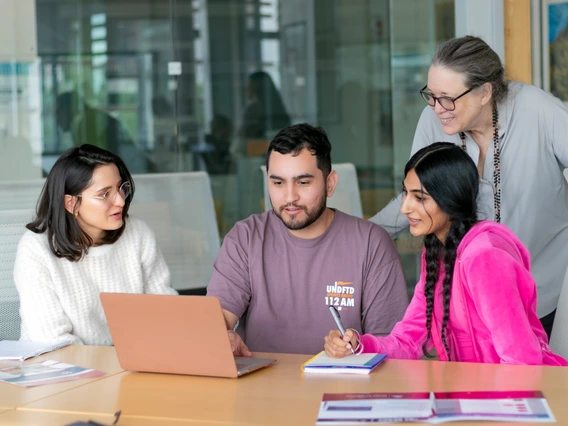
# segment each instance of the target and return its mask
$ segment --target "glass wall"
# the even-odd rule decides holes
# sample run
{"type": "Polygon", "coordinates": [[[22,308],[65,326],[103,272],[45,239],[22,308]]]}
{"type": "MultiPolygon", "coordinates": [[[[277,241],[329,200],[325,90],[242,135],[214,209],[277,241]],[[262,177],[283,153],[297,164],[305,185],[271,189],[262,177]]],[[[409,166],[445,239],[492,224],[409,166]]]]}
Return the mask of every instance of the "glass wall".
{"type": "MultiPolygon", "coordinates": [[[[30,55],[25,48],[2,56],[0,98],[0,143],[14,148],[13,172],[0,173],[1,181],[44,177],[62,151],[81,143],[92,143],[120,154],[134,174],[206,170],[210,174],[221,236],[238,220],[263,209],[261,165],[269,139],[281,128],[292,123],[308,122],[322,126],[328,133],[333,146],[333,162],[350,162],[356,165],[365,217],[373,216],[399,191],[403,167],[407,160],[417,119],[424,105],[417,92],[425,84],[429,62],[438,42],[454,36],[454,0],[75,0],[18,0],[13,8],[29,3],[36,53],[30,55]]],[[[417,245],[400,243],[401,253],[408,253],[408,282],[415,282],[415,256],[417,245]]],[[[28,38],[29,29],[12,28],[14,39],[28,38]]]]}

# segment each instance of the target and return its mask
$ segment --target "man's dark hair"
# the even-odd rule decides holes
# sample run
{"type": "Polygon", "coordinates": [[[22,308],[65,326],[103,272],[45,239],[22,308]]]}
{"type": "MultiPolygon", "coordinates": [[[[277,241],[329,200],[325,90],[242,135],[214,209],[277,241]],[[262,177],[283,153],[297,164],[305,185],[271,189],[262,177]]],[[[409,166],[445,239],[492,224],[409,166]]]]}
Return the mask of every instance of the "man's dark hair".
{"type": "Polygon", "coordinates": [[[325,180],[331,171],[331,145],[326,133],[322,128],[312,126],[306,123],[301,123],[284,128],[276,135],[269,145],[266,158],[266,167],[268,171],[270,155],[273,150],[281,154],[291,154],[296,157],[304,149],[308,149],[316,158],[317,162],[317,166],[322,172],[325,180]]]}
{"type": "MultiPolygon", "coordinates": [[[[36,233],[46,232],[51,250],[55,256],[73,261],[79,261],[87,252],[93,241],[80,227],[73,214],[65,210],[65,195],[77,196],[92,183],[92,178],[95,168],[113,163],[117,166],[122,182],[131,182],[131,195],[126,199],[122,210],[123,216],[123,224],[119,229],[106,231],[102,241],[107,244],[112,244],[119,239],[125,228],[130,204],[134,195],[134,183],[131,175],[121,158],[110,152],[89,144],[84,144],[78,147],[72,148],[61,155],[52,168],[48,175],[38,202],[36,219],[25,226],[30,230],[36,233]]],[[[76,203],[82,202],[80,197],[76,203]]]]}

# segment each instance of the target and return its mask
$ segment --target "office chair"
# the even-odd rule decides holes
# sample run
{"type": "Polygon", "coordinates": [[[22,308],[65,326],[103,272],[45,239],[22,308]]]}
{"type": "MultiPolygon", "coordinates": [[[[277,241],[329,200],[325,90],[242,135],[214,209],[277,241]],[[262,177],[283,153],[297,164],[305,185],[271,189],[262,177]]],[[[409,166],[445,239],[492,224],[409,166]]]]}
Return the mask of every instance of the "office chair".
{"type": "Polygon", "coordinates": [[[37,203],[42,189],[46,179],[34,179],[32,180],[10,181],[0,182],[0,211],[11,210],[35,209],[37,203]]]}
{"type": "Polygon", "coordinates": [[[174,173],[134,175],[135,192],[129,213],[144,220],[155,233],[158,245],[171,272],[172,287],[177,290],[205,288],[208,284],[212,271],[213,263],[220,249],[220,239],[209,177],[206,172],[188,172],[186,173],[174,173]]]}
{"type": "Polygon", "coordinates": [[[26,230],[25,225],[33,219],[34,210],[11,210],[9,211],[0,211],[0,340],[18,340],[20,336],[20,329],[21,321],[19,313],[19,296],[13,280],[13,273],[18,244],[21,237],[26,230]]]}

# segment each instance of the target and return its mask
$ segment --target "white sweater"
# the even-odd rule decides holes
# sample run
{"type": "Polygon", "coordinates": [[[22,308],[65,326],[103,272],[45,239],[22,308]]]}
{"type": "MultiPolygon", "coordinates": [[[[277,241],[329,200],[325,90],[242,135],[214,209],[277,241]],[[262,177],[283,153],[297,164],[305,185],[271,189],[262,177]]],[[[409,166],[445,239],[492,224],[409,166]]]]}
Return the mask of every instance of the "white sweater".
{"type": "Polygon", "coordinates": [[[56,257],[50,250],[46,233],[37,234],[27,230],[19,242],[14,271],[14,280],[20,296],[21,340],[69,340],[75,344],[98,345],[109,345],[113,344],[99,296],[101,292],[177,294],[170,286],[170,273],[156,242],[154,234],[143,221],[129,216],[123,235],[113,244],[89,248],[88,254],[79,263],[56,257]]]}

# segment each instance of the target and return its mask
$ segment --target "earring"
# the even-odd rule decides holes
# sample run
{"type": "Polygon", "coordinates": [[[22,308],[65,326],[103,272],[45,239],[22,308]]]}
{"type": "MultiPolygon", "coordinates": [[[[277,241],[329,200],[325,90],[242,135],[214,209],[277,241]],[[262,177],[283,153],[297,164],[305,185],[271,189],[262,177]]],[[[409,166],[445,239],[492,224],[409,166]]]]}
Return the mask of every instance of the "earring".
{"type": "Polygon", "coordinates": [[[75,211],[74,213],[74,217],[77,218],[78,216],[78,211],[75,211]]]}

